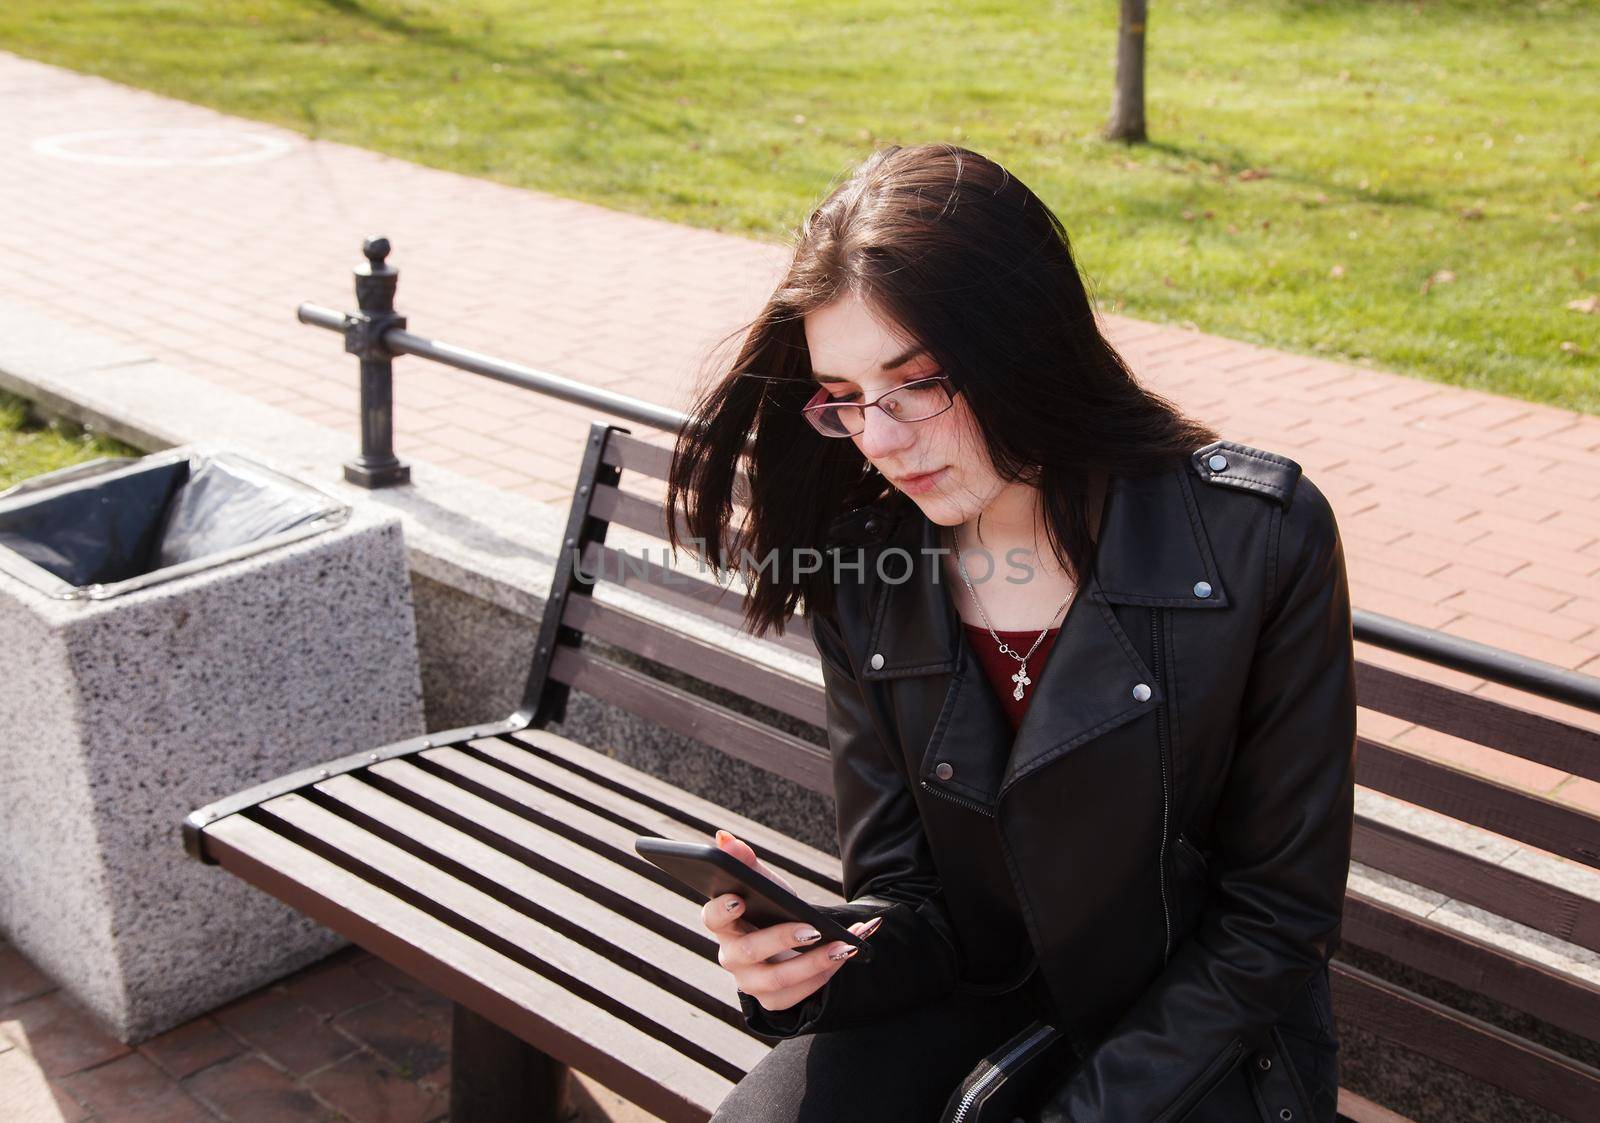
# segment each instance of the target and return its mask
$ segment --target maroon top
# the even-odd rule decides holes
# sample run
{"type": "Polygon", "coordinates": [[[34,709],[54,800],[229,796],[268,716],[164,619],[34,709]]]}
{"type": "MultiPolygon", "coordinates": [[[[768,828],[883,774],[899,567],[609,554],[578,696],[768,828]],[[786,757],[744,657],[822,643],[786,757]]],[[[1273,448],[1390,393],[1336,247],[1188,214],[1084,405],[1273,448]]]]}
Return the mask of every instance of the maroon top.
{"type": "MultiPolygon", "coordinates": [[[[983,625],[964,622],[969,643],[995,691],[1014,733],[1019,727],[1028,704],[1037,688],[1041,671],[1060,630],[1060,625],[1050,628],[1038,647],[1028,659],[1028,677],[1032,680],[1025,688],[1024,699],[1018,700],[1013,697],[1017,684],[1013,678],[1022,665],[1018,660],[1000,650],[989,630],[983,625]]],[[[1038,630],[1011,631],[995,629],[995,633],[1019,654],[1025,654],[1039,636],[1038,630]]]]}

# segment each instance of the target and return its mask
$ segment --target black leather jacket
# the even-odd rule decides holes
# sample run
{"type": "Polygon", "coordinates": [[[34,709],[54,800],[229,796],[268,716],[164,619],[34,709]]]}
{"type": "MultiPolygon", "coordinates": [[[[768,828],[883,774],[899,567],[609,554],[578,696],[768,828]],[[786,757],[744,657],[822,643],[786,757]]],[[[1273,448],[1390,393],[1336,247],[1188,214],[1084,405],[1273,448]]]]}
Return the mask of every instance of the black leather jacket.
{"type": "Polygon", "coordinates": [[[1329,1066],[1336,1041],[1327,996],[1327,961],[1337,947],[1351,846],[1356,709],[1349,597],[1341,539],[1328,500],[1289,458],[1221,440],[1197,449],[1181,467],[1152,476],[1111,476],[1091,576],[1074,598],[1014,739],[966,640],[939,562],[940,530],[903,494],[848,512],[833,523],[829,555],[863,567],[839,570],[837,612],[809,620],[822,658],[846,904],[827,909],[844,923],[884,914],[871,961],[849,960],[818,993],[790,1010],[769,1013],[741,992],[747,1025],[772,1038],[865,1023],[938,998],[963,984],[963,959],[951,902],[982,895],[982,887],[952,883],[940,871],[962,869],[963,833],[946,800],[994,819],[1044,982],[1077,1053],[1038,1118],[1082,1123],[1221,1119],[1212,1090],[1247,1073],[1262,1121],[1332,1120],[1329,1066]]]}

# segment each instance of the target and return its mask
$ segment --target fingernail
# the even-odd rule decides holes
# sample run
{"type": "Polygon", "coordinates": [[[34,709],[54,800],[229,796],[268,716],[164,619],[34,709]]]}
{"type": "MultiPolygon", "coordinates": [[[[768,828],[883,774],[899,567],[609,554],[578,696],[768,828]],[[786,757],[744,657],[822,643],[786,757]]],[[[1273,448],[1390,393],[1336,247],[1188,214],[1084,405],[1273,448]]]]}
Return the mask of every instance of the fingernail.
{"type": "Polygon", "coordinates": [[[735,911],[741,907],[743,902],[740,898],[735,897],[725,902],[725,907],[726,911],[731,912],[735,911]]]}
{"type": "Polygon", "coordinates": [[[841,945],[829,954],[829,959],[837,961],[844,960],[856,954],[858,948],[853,945],[841,945]]]}
{"type": "Polygon", "coordinates": [[[727,830],[719,828],[715,833],[716,841],[721,842],[731,840],[734,836],[727,830]]]}
{"type": "Polygon", "coordinates": [[[883,916],[878,916],[869,921],[859,934],[863,938],[870,936],[880,927],[883,920],[883,916]]]}
{"type": "Polygon", "coordinates": [[[806,927],[796,930],[795,935],[796,942],[803,943],[807,943],[820,939],[821,933],[815,929],[810,927],[806,927]]]}

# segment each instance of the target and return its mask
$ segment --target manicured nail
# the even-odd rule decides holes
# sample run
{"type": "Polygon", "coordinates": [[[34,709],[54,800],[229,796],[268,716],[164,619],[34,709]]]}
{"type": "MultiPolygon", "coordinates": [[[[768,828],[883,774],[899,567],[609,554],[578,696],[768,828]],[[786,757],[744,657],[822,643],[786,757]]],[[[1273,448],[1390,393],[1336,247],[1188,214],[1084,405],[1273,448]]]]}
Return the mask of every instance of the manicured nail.
{"type": "Polygon", "coordinates": [[[880,916],[872,919],[861,931],[859,935],[864,938],[873,934],[881,925],[884,917],[880,916]]]}
{"type": "Polygon", "coordinates": [[[837,961],[844,960],[854,955],[859,949],[853,945],[839,945],[836,949],[829,954],[829,959],[837,961]]]}
{"type": "Polygon", "coordinates": [[[806,927],[796,930],[794,935],[795,941],[799,943],[807,943],[820,939],[821,933],[815,929],[810,927],[806,927]]]}
{"type": "Polygon", "coordinates": [[[740,898],[734,897],[725,902],[725,909],[729,912],[733,912],[741,908],[743,903],[740,898]]]}

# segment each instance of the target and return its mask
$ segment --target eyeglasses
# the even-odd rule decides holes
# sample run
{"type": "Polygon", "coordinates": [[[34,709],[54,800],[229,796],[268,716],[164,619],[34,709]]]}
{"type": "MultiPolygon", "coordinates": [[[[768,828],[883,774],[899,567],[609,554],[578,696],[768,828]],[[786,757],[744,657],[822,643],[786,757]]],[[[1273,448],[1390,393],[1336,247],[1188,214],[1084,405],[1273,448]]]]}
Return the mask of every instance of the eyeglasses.
{"type": "Polygon", "coordinates": [[[801,411],[813,427],[824,436],[842,438],[858,435],[864,430],[866,408],[878,407],[895,420],[908,423],[928,420],[952,408],[954,394],[958,392],[949,382],[946,376],[941,374],[909,382],[884,393],[872,402],[862,403],[826,401],[827,395],[826,387],[819,388],[801,411]]]}

